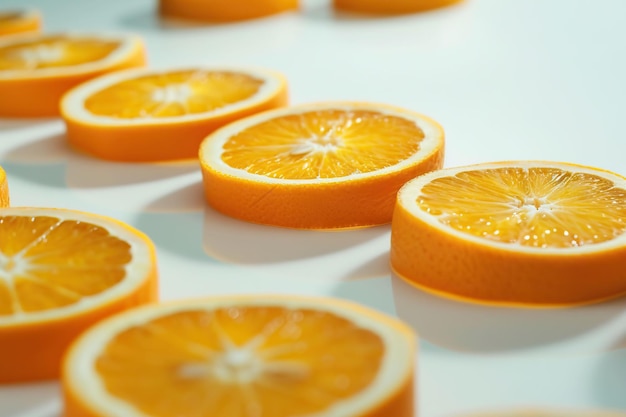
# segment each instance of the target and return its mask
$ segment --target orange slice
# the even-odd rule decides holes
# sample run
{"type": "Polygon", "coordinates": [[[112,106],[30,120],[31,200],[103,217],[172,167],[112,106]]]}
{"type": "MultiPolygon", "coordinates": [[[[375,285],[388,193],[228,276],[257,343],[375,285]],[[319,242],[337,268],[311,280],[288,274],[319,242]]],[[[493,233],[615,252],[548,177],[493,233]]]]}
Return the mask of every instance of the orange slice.
{"type": "Polygon", "coordinates": [[[59,115],[59,102],[63,94],[73,87],[89,79],[105,73],[130,67],[143,66],[146,62],[143,42],[137,36],[123,35],[100,35],[52,34],[50,35],[26,35],[0,40],[0,97],[10,97],[10,100],[0,100],[0,116],[23,116],[34,117],[59,115]]]}
{"type": "Polygon", "coordinates": [[[162,16],[169,17],[205,21],[225,22],[257,18],[280,13],[292,10],[298,9],[298,0],[214,0],[209,2],[202,0],[159,0],[159,11],[162,16]]]}
{"type": "Polygon", "coordinates": [[[208,416],[327,417],[348,416],[371,417],[412,417],[414,410],[415,336],[405,324],[382,314],[350,302],[326,298],[257,295],[219,297],[202,300],[191,300],[139,308],[104,321],[89,330],[72,345],[64,361],[62,381],[66,417],[147,417],[208,416]]]}
{"type": "Polygon", "coordinates": [[[8,182],[5,171],[0,166],[0,207],[8,207],[10,204],[10,198],[9,191],[8,182]]]}
{"type": "Polygon", "coordinates": [[[566,305],[590,302],[617,296],[626,292],[626,179],[619,175],[598,169],[565,163],[534,161],[512,161],[444,169],[421,176],[409,182],[400,190],[392,223],[391,246],[391,265],[398,275],[414,285],[442,294],[489,303],[532,305],[566,305]]]}
{"type": "Polygon", "coordinates": [[[10,11],[0,11],[0,36],[26,33],[33,32],[39,32],[41,29],[42,21],[40,13],[36,10],[14,10],[10,11]]]}
{"type": "Polygon", "coordinates": [[[70,342],[80,333],[95,322],[114,313],[155,300],[157,275],[154,246],[145,235],[123,223],[97,215],[62,209],[28,208],[1,208],[0,213],[0,318],[0,354],[4,359],[0,368],[0,383],[53,378],[58,376],[62,356],[70,342]]]}
{"type": "Polygon", "coordinates": [[[400,14],[420,12],[447,6],[460,2],[462,0],[387,0],[383,1],[379,0],[333,0],[333,6],[338,9],[353,12],[372,14],[400,14]]]}
{"type": "Polygon", "coordinates": [[[285,105],[287,101],[287,82],[281,74],[260,69],[198,68],[161,70],[139,69],[124,71],[98,78],[84,84],[69,92],[62,100],[62,114],[66,123],[69,142],[78,149],[104,159],[123,161],[152,161],[197,158],[199,145],[206,135],[220,127],[240,118],[262,111],[285,105]]]}
{"type": "Polygon", "coordinates": [[[444,136],[442,128],[434,120],[411,111],[372,103],[342,103],[338,102],[296,106],[263,113],[231,124],[206,138],[199,151],[206,198],[209,204],[222,213],[251,222],[297,228],[345,228],[383,224],[390,222],[397,191],[405,182],[419,174],[441,167],[444,150],[444,136]]]}

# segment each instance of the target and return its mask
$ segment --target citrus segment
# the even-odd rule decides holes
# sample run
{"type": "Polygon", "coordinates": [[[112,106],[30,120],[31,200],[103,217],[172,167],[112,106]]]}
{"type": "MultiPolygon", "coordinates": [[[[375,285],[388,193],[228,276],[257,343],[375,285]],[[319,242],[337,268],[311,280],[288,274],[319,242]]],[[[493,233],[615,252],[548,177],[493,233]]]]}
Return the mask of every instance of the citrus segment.
{"type": "Polygon", "coordinates": [[[598,169],[562,163],[519,161],[450,168],[422,176],[408,183],[400,190],[392,223],[391,264],[398,274],[412,283],[434,291],[464,298],[497,303],[561,305],[591,302],[626,293],[626,180],[619,175],[598,169]]]}
{"type": "Polygon", "coordinates": [[[0,166],[0,207],[8,207],[10,204],[10,198],[8,182],[5,171],[0,166]]]}
{"type": "Polygon", "coordinates": [[[59,34],[22,36],[0,41],[0,96],[12,99],[0,101],[0,116],[55,116],[59,114],[59,102],[64,93],[76,85],[102,74],[126,68],[145,65],[145,52],[142,40],[134,36],[59,34]]]}
{"type": "Polygon", "coordinates": [[[0,11],[0,36],[19,34],[33,32],[39,32],[41,29],[42,21],[40,13],[35,10],[16,10],[12,11],[0,11]]]}
{"type": "Polygon", "coordinates": [[[137,309],[106,321],[88,331],[72,346],[66,357],[62,382],[65,396],[65,416],[99,416],[157,417],[220,415],[247,417],[253,415],[277,417],[316,416],[408,417],[413,415],[413,385],[415,342],[413,332],[401,322],[355,304],[334,299],[276,296],[234,296],[202,300],[184,301],[137,309]]]}
{"type": "Polygon", "coordinates": [[[10,359],[0,369],[0,382],[13,382],[57,377],[61,358],[66,347],[79,333],[100,319],[116,312],[154,300],[156,296],[156,272],[154,247],[148,238],[138,231],[122,223],[97,215],[61,209],[3,208],[0,212],[0,272],[0,355],[10,359]]]}
{"type": "Polygon", "coordinates": [[[336,9],[354,12],[372,14],[383,14],[381,15],[397,14],[414,13],[444,7],[460,2],[462,0],[391,0],[387,1],[373,0],[333,0],[333,5],[336,9]]]}
{"type": "Polygon", "coordinates": [[[76,148],[103,159],[126,161],[152,161],[197,158],[200,143],[205,136],[220,127],[245,116],[282,106],[287,103],[287,83],[283,76],[275,72],[256,69],[194,68],[161,71],[144,69],[124,71],[98,78],[84,84],[69,92],[62,100],[62,115],[66,122],[68,139],[76,148]]]}
{"type": "Polygon", "coordinates": [[[298,9],[298,0],[217,0],[209,2],[201,0],[159,0],[159,11],[161,15],[168,17],[204,21],[226,22],[250,19],[262,17],[298,9]]]}
{"type": "Polygon", "coordinates": [[[405,182],[419,174],[441,167],[443,159],[443,131],[437,123],[422,115],[409,111],[376,104],[360,103],[322,103],[291,107],[263,113],[232,124],[208,136],[201,145],[200,154],[206,198],[209,204],[219,211],[236,218],[257,223],[298,228],[337,228],[367,226],[390,222],[397,189],[405,182]]]}

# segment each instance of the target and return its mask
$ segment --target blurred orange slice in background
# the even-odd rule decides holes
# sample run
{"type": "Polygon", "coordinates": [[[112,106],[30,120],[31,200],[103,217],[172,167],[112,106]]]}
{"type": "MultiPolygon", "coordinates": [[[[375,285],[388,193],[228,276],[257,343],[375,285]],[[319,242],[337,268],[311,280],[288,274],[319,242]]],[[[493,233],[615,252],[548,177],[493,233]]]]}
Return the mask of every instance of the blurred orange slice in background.
{"type": "Polygon", "coordinates": [[[146,61],[145,51],[143,42],[139,37],[131,35],[113,35],[95,34],[91,35],[67,34],[50,34],[48,35],[29,35],[10,37],[0,40],[0,98],[0,117],[32,117],[59,116],[59,100],[69,89],[91,78],[110,72],[131,67],[143,66],[146,61]]]}
{"type": "Polygon", "coordinates": [[[0,356],[4,358],[0,367],[0,383],[28,381],[58,377],[62,356],[70,342],[79,334],[95,322],[114,313],[155,300],[157,296],[157,274],[154,245],[145,235],[129,226],[112,219],[93,214],[61,209],[27,208],[0,208],[0,327],[0,356]]]}
{"type": "Polygon", "coordinates": [[[414,390],[416,339],[411,329],[401,322],[377,311],[343,300],[318,297],[251,295],[215,297],[202,300],[186,300],[135,309],[99,323],[80,337],[70,348],[64,362],[62,381],[65,403],[64,417],[143,417],[214,416],[247,417],[253,416],[290,417],[307,416],[414,417],[414,390]]]}
{"type": "Polygon", "coordinates": [[[8,180],[5,172],[0,165],[0,207],[8,207],[10,204],[10,198],[8,180]]]}
{"type": "Polygon", "coordinates": [[[7,35],[21,34],[24,33],[38,32],[41,30],[42,22],[41,14],[37,10],[31,9],[29,10],[0,10],[0,37],[7,35]]]}
{"type": "Polygon", "coordinates": [[[407,183],[399,192],[392,223],[391,244],[391,265],[398,275],[418,287],[444,295],[488,303],[524,305],[570,305],[602,300],[626,293],[626,178],[600,169],[565,163],[536,161],[508,161],[445,169],[423,175],[407,183]]]}
{"type": "Polygon", "coordinates": [[[62,100],[62,115],[66,123],[68,140],[74,147],[99,158],[121,161],[155,161],[197,158],[200,143],[208,134],[230,122],[262,111],[286,105],[288,99],[287,82],[284,76],[276,72],[258,69],[206,68],[189,68],[166,70],[138,69],[119,72],[92,80],[70,91],[62,100]]]}
{"type": "Polygon", "coordinates": [[[422,173],[442,167],[444,153],[444,134],[440,125],[431,119],[415,112],[379,104],[338,102],[294,106],[262,113],[234,123],[207,137],[201,146],[200,157],[207,202],[218,211],[236,218],[256,223],[306,229],[345,228],[377,225],[390,222],[397,190],[407,181],[422,173]]]}
{"type": "Polygon", "coordinates": [[[159,0],[159,11],[162,16],[170,18],[177,18],[200,21],[215,22],[226,22],[258,18],[288,11],[299,9],[298,0],[214,0],[210,1],[200,0],[159,0]]]}
{"type": "Polygon", "coordinates": [[[458,3],[463,0],[333,0],[333,6],[337,9],[346,11],[362,13],[387,15],[413,13],[420,12],[443,7],[458,3]]]}

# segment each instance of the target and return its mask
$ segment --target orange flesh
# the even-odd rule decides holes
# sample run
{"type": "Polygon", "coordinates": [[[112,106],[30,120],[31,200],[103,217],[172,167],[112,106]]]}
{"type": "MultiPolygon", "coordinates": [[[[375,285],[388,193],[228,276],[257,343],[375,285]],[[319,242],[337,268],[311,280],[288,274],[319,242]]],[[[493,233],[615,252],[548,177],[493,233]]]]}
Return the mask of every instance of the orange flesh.
{"type": "Polygon", "coordinates": [[[172,117],[209,112],[247,99],[256,94],[263,84],[263,81],[245,74],[231,72],[194,70],[192,71],[181,71],[156,75],[148,75],[120,82],[104,89],[90,96],[85,102],[85,108],[95,115],[124,118],[172,117]]]}
{"type": "Polygon", "coordinates": [[[106,290],[123,280],[126,274],[125,265],[131,261],[130,246],[125,242],[111,235],[103,228],[89,223],[46,217],[4,216],[0,218],[0,257],[0,315],[9,315],[54,309],[76,303],[85,297],[97,294],[106,290]]]}
{"type": "Polygon", "coordinates": [[[254,174],[283,179],[301,179],[334,178],[375,171],[398,163],[417,152],[424,137],[424,133],[415,123],[400,117],[382,114],[374,111],[363,111],[321,110],[280,117],[255,125],[233,136],[224,146],[222,160],[233,168],[242,169],[254,174]]]}
{"type": "Polygon", "coordinates": [[[359,393],[373,381],[378,372],[384,352],[384,344],[378,335],[330,313],[301,309],[250,306],[225,308],[208,311],[189,311],[174,313],[124,331],[111,340],[96,361],[96,369],[108,392],[153,417],[170,417],[177,416],[198,417],[212,415],[227,417],[248,417],[254,415],[285,417],[321,412],[337,402],[359,393]],[[154,392],[168,393],[160,398],[155,398],[154,392]]]}
{"type": "Polygon", "coordinates": [[[86,38],[79,39],[60,36],[50,36],[39,40],[27,41],[6,46],[0,48],[0,70],[35,70],[48,68],[67,67],[99,61],[105,58],[121,46],[120,42],[86,38]]]}
{"type": "Polygon", "coordinates": [[[437,217],[440,222],[465,233],[495,241],[533,247],[552,248],[574,247],[607,241],[626,233],[626,190],[615,187],[612,181],[588,173],[574,173],[555,168],[500,168],[494,169],[462,172],[454,176],[435,179],[423,188],[418,204],[421,209],[437,217]]]}

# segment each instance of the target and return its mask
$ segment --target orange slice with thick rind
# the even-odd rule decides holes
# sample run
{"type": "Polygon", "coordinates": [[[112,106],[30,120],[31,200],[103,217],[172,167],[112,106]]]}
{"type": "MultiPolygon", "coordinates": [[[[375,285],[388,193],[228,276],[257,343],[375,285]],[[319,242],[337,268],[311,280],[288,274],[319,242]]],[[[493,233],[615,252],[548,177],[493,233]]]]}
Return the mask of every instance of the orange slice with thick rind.
{"type": "Polygon", "coordinates": [[[146,61],[144,42],[139,37],[132,35],[86,34],[38,34],[0,39],[0,97],[10,97],[10,100],[0,100],[0,117],[31,117],[58,116],[60,99],[70,89],[92,78],[110,72],[132,67],[144,66],[146,61]]]}
{"type": "Polygon", "coordinates": [[[409,417],[414,416],[415,334],[403,323],[379,312],[351,302],[331,298],[264,295],[239,295],[180,301],[135,309],[99,323],[84,334],[72,345],[65,358],[62,379],[66,417],[140,417],[213,416],[247,417],[251,416],[284,417],[312,416],[409,417]]]}
{"type": "Polygon", "coordinates": [[[0,208],[4,207],[8,207],[10,204],[10,198],[8,180],[5,172],[0,165],[0,208]]]}
{"type": "Polygon", "coordinates": [[[445,7],[461,2],[463,0],[387,0],[383,1],[377,0],[333,0],[333,7],[340,10],[360,13],[386,15],[415,13],[445,7]]]}
{"type": "Polygon", "coordinates": [[[66,123],[68,140],[75,148],[102,159],[122,161],[153,161],[197,158],[200,144],[206,135],[231,122],[262,111],[286,105],[288,99],[287,82],[284,76],[274,71],[246,68],[187,68],[164,70],[140,69],[122,71],[92,80],[70,91],[62,100],[62,115],[66,123]]]}
{"type": "Polygon", "coordinates": [[[0,11],[0,37],[10,35],[29,33],[36,33],[41,30],[42,22],[41,14],[36,9],[31,9],[29,10],[6,10],[0,11]]]}
{"type": "Polygon", "coordinates": [[[159,12],[164,17],[199,21],[218,22],[229,22],[263,17],[298,9],[299,5],[297,0],[214,0],[209,2],[201,0],[159,0],[159,12]]]}
{"type": "Polygon", "coordinates": [[[444,169],[421,176],[407,183],[399,192],[392,223],[391,244],[391,265],[398,275],[412,284],[429,291],[460,299],[508,305],[570,305],[599,301],[626,293],[626,178],[604,170],[565,163],[537,161],[508,161],[444,169]]]}
{"type": "Polygon", "coordinates": [[[238,121],[208,136],[201,146],[200,157],[206,200],[215,209],[229,216],[255,223],[296,228],[319,229],[362,227],[390,223],[397,190],[408,180],[420,174],[441,167],[444,155],[444,134],[439,124],[426,116],[407,110],[379,104],[333,102],[296,106],[270,111],[238,121]]]}
{"type": "Polygon", "coordinates": [[[0,313],[0,355],[5,358],[0,369],[0,383],[28,381],[55,378],[59,375],[61,358],[70,342],[84,330],[104,317],[155,300],[157,295],[157,278],[155,248],[150,239],[134,228],[113,219],[93,214],[63,209],[29,208],[1,208],[0,213],[0,313]]]}

